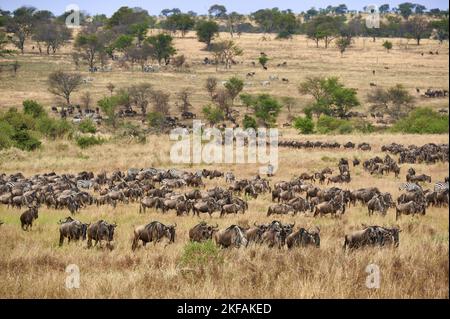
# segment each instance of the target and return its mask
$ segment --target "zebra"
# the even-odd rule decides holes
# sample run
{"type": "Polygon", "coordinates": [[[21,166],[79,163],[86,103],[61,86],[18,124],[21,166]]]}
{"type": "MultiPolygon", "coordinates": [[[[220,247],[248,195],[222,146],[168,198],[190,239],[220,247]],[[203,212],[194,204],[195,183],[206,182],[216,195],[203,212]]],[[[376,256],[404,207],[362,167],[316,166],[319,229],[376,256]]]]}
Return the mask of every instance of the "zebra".
{"type": "Polygon", "coordinates": [[[441,192],[448,191],[449,189],[449,182],[437,182],[436,184],[435,182],[434,191],[437,192],[441,192]]]}
{"type": "Polygon", "coordinates": [[[76,185],[77,185],[78,188],[89,189],[92,185],[93,184],[92,181],[88,180],[78,180],[76,185]]]}
{"type": "Polygon", "coordinates": [[[409,192],[418,191],[423,192],[423,190],[421,186],[417,184],[413,183],[404,183],[400,185],[399,189],[400,191],[405,190],[409,192]]]}

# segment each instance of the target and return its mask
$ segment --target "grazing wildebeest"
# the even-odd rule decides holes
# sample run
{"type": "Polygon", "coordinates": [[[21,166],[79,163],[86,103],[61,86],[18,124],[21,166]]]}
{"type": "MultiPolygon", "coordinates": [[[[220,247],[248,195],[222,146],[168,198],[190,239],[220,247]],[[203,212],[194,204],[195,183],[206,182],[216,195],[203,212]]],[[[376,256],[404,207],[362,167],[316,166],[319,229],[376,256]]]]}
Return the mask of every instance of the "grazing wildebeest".
{"type": "Polygon", "coordinates": [[[316,247],[320,247],[320,229],[317,227],[311,231],[309,231],[305,230],[307,229],[301,228],[296,232],[294,232],[287,237],[286,240],[287,247],[290,249],[297,246],[297,247],[301,246],[304,247],[309,245],[313,245],[316,247]]]}
{"type": "Polygon", "coordinates": [[[258,225],[255,223],[254,222],[254,227],[252,227],[245,231],[245,234],[248,241],[248,243],[255,242],[255,243],[259,243],[261,242],[263,233],[267,230],[268,227],[269,226],[264,224],[258,225]]]}
{"type": "Polygon", "coordinates": [[[115,228],[117,227],[117,224],[110,224],[104,220],[100,220],[96,222],[91,224],[87,229],[88,238],[87,247],[91,248],[93,239],[95,241],[94,245],[95,247],[99,241],[101,246],[102,240],[107,240],[107,248],[111,248],[110,244],[113,240],[115,228]]]}
{"type": "Polygon", "coordinates": [[[22,229],[26,231],[27,230],[30,228],[32,228],[33,221],[37,219],[38,217],[38,208],[34,206],[32,207],[31,207],[23,213],[22,213],[20,217],[21,225],[22,229]]]}
{"type": "Polygon", "coordinates": [[[212,218],[212,214],[215,210],[216,211],[221,208],[214,200],[211,200],[207,201],[202,201],[198,202],[193,205],[193,214],[199,216],[199,213],[208,213],[212,218]]]}
{"type": "Polygon", "coordinates": [[[134,230],[134,236],[132,246],[133,252],[137,247],[139,240],[143,241],[143,247],[149,242],[153,242],[155,246],[159,242],[165,237],[169,240],[169,244],[175,242],[175,229],[177,226],[177,224],[173,225],[169,225],[167,226],[157,221],[154,221],[146,225],[137,226],[134,230]]]}
{"type": "Polygon", "coordinates": [[[267,213],[267,216],[269,216],[273,214],[288,214],[291,210],[293,213],[294,209],[292,206],[285,204],[277,204],[269,206],[267,213]]]}
{"type": "Polygon", "coordinates": [[[371,245],[375,245],[375,244],[377,240],[377,234],[375,229],[371,228],[365,228],[365,229],[353,232],[353,233],[346,235],[345,234],[343,248],[344,250],[348,248],[351,249],[359,248],[365,246],[371,245]]]}
{"type": "Polygon", "coordinates": [[[224,248],[232,247],[236,247],[238,248],[242,246],[247,247],[248,241],[245,235],[245,230],[237,225],[232,225],[227,228],[222,230],[217,231],[214,235],[214,238],[217,245],[224,248]]]}
{"type": "Polygon", "coordinates": [[[418,203],[413,201],[409,201],[409,202],[401,204],[396,205],[396,221],[402,214],[405,215],[413,215],[421,213],[423,215],[425,215],[426,211],[426,203],[424,202],[418,203]]]}
{"type": "Polygon", "coordinates": [[[200,242],[212,239],[213,234],[218,230],[218,224],[215,226],[208,225],[206,222],[202,221],[189,230],[189,236],[190,240],[196,242],[200,242]]]}
{"type": "Polygon", "coordinates": [[[63,246],[64,238],[68,238],[68,243],[72,240],[78,241],[80,238],[85,241],[87,233],[87,229],[89,225],[73,219],[70,217],[65,218],[67,219],[59,221],[60,227],[60,235],[59,246],[63,246]]]}
{"type": "Polygon", "coordinates": [[[220,214],[220,218],[221,217],[226,214],[236,214],[240,211],[242,211],[242,214],[244,214],[244,208],[238,205],[233,203],[234,204],[227,204],[223,206],[222,206],[220,214]]]}
{"type": "Polygon", "coordinates": [[[330,214],[334,217],[336,217],[336,213],[340,210],[342,215],[344,211],[344,206],[342,202],[338,200],[333,198],[332,200],[318,204],[315,208],[314,213],[314,218],[318,215],[322,216],[324,214],[330,214]]]}

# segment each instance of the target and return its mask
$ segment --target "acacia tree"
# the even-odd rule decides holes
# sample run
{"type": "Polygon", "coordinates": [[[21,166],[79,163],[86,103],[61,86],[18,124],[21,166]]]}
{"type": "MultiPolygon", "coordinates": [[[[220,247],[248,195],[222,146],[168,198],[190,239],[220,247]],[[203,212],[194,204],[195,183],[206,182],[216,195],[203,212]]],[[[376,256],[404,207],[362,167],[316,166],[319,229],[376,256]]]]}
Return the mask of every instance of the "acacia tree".
{"type": "Polygon", "coordinates": [[[206,89],[210,95],[212,97],[215,91],[216,91],[218,80],[217,82],[217,78],[211,76],[206,79],[205,86],[206,89]]]}
{"type": "Polygon", "coordinates": [[[169,113],[169,100],[170,94],[164,92],[160,90],[157,90],[152,92],[151,100],[154,105],[155,112],[157,112],[166,115],[169,113]]]}
{"type": "Polygon", "coordinates": [[[141,83],[143,84],[134,85],[129,87],[127,91],[128,91],[128,95],[130,99],[130,101],[140,108],[143,120],[145,119],[147,112],[147,107],[149,103],[149,101],[152,97],[153,93],[153,88],[151,84],[145,83],[141,83]]]}
{"type": "Polygon", "coordinates": [[[356,90],[351,88],[346,88],[343,84],[339,82],[338,78],[334,77],[325,78],[321,77],[314,77],[308,79],[300,84],[299,91],[302,94],[308,94],[314,97],[314,103],[307,108],[307,112],[312,112],[318,115],[322,114],[336,116],[344,119],[350,109],[361,104],[357,98],[356,90]]]}
{"type": "Polygon", "coordinates": [[[36,11],[36,8],[23,6],[17,9],[13,12],[13,18],[9,19],[7,26],[7,31],[13,33],[14,35],[13,43],[21,52],[23,55],[24,51],[25,42],[32,33],[35,20],[33,15],[36,11]]]}
{"type": "Polygon", "coordinates": [[[196,26],[196,32],[198,40],[199,41],[205,43],[206,45],[207,50],[211,50],[211,43],[213,39],[217,36],[218,36],[219,27],[217,23],[216,22],[211,20],[206,20],[208,21],[199,21],[196,26]]]}
{"type": "Polygon", "coordinates": [[[157,34],[159,35],[152,36],[146,39],[146,42],[153,47],[153,56],[161,65],[164,60],[165,65],[168,65],[170,62],[170,58],[176,53],[176,49],[173,45],[173,39],[171,35],[165,34],[157,34]]]}
{"type": "Polygon", "coordinates": [[[388,54],[389,52],[392,48],[393,46],[392,42],[391,42],[387,40],[383,42],[383,47],[387,50],[388,54]]]}
{"type": "Polygon", "coordinates": [[[225,87],[231,100],[231,106],[233,106],[235,98],[236,98],[243,89],[244,85],[244,83],[240,78],[236,77],[232,77],[225,83],[225,87]]]}
{"type": "Polygon", "coordinates": [[[368,92],[367,99],[370,104],[371,102],[370,111],[380,111],[389,114],[393,118],[397,120],[407,115],[411,111],[414,106],[414,97],[410,95],[406,89],[402,85],[398,84],[396,86],[386,89],[378,88],[372,92],[368,92]]]}
{"type": "Polygon", "coordinates": [[[192,105],[189,100],[192,94],[191,90],[188,88],[183,88],[178,94],[178,99],[180,100],[181,104],[179,105],[181,113],[182,112],[188,112],[190,108],[192,105]]]}
{"type": "Polygon", "coordinates": [[[75,41],[75,49],[80,52],[80,57],[87,61],[91,69],[94,68],[97,58],[100,53],[105,50],[105,43],[101,39],[98,34],[94,33],[80,33],[77,37],[75,41]]]}
{"type": "Polygon", "coordinates": [[[414,17],[409,20],[406,24],[407,32],[417,41],[417,45],[420,45],[420,40],[425,37],[429,36],[430,32],[429,23],[426,17],[425,17],[421,15],[415,15],[414,17]]]}
{"type": "Polygon", "coordinates": [[[337,46],[341,54],[341,58],[343,55],[343,54],[346,50],[351,44],[351,40],[349,38],[345,37],[340,37],[336,42],[336,46],[337,46]]]}
{"type": "Polygon", "coordinates": [[[55,71],[49,75],[48,79],[49,91],[53,94],[61,97],[65,99],[67,105],[70,105],[70,96],[73,92],[77,90],[82,83],[82,75],[75,73],[68,73],[61,71],[55,71]]]}
{"type": "Polygon", "coordinates": [[[225,69],[230,69],[235,57],[243,55],[243,50],[238,46],[231,40],[226,40],[219,42],[212,45],[212,50],[215,56],[216,62],[220,62],[225,64],[225,69]]]}
{"type": "Polygon", "coordinates": [[[41,42],[45,45],[47,55],[50,54],[50,49],[54,53],[62,46],[68,42],[71,37],[71,31],[64,24],[53,22],[47,23],[40,23],[35,26],[33,33],[33,39],[37,42],[40,53],[42,53],[41,42]]]}

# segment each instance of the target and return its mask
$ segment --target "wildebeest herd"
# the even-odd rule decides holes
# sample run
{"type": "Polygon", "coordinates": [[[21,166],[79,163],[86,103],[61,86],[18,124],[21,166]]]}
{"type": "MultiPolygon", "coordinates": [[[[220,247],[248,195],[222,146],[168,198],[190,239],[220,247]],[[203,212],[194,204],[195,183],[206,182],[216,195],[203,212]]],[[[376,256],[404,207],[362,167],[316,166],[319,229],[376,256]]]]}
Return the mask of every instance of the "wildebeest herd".
{"type": "MultiPolygon", "coordinates": [[[[53,172],[26,177],[21,173],[0,175],[0,203],[20,209],[28,207],[20,216],[21,228],[26,231],[31,230],[41,205],[51,209],[68,209],[72,216],[59,221],[59,245],[63,245],[65,238],[69,241],[87,240],[87,248],[105,241],[110,248],[117,224],[101,220],[90,223],[79,221],[72,217],[81,209],[91,205],[99,206],[135,203],[139,205],[139,215],[149,209],[166,214],[173,210],[179,216],[207,214],[211,217],[216,213],[222,218],[230,214],[245,214],[248,209],[248,202],[263,194],[270,194],[273,203],[267,207],[266,216],[304,214],[315,218],[327,215],[338,218],[355,205],[366,205],[369,217],[375,213],[385,216],[390,208],[395,208],[396,220],[403,215],[425,215],[428,207],[448,207],[449,201],[448,178],[441,182],[434,181],[434,188],[424,190],[420,184],[432,182],[431,176],[419,174],[412,168],[408,169],[405,182],[398,188],[404,191],[395,202],[390,192],[383,192],[375,186],[352,190],[335,186],[323,188],[313,183],[347,183],[351,180],[349,160],[341,157],[336,169],[328,167],[316,172],[304,172],[288,181],[279,181],[271,185],[271,180],[258,175],[248,179],[236,179],[233,173],[205,169],[194,172],[171,169],[128,169],[127,173],[118,170],[109,174],[102,172],[96,175],[92,172],[59,175],[53,172]],[[207,189],[204,180],[225,178],[226,185],[207,189]]],[[[262,224],[254,223],[252,227],[233,225],[223,229],[202,221],[189,231],[189,240],[194,241],[214,240],[221,247],[246,247],[249,243],[266,244],[270,247],[320,246],[320,231],[319,227],[294,229],[295,224],[284,224],[276,220],[270,223],[262,224]]],[[[363,168],[371,174],[384,174],[393,172],[397,178],[401,169],[398,163],[448,161],[448,145],[428,144],[420,147],[391,144],[382,147],[382,151],[400,155],[398,162],[388,154],[383,159],[377,156],[363,161],[363,168]]],[[[377,246],[398,245],[400,230],[396,227],[365,226],[362,230],[345,236],[345,247],[353,248],[368,245],[377,246]]],[[[132,249],[136,250],[140,241],[144,244],[151,242],[155,244],[166,238],[170,244],[175,241],[176,225],[165,225],[156,220],[148,224],[136,227],[133,231],[132,249]]],[[[351,148],[356,146],[350,142],[343,147],[351,148]]],[[[353,166],[359,165],[360,161],[353,159],[353,166]]]]}

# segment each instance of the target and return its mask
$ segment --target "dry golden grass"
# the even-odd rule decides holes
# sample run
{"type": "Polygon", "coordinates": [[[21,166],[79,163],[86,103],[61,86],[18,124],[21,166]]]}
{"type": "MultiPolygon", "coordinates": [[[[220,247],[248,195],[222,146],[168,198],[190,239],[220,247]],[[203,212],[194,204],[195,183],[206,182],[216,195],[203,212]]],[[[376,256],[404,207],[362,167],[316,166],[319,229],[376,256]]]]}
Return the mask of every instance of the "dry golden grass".
{"type": "MultiPolygon", "coordinates": [[[[134,203],[113,209],[109,206],[84,208],[76,218],[88,222],[103,219],[118,222],[114,250],[86,249],[85,242],[58,247],[59,235],[57,221],[70,213],[41,208],[39,218],[31,232],[20,231],[19,210],[0,206],[0,219],[6,223],[0,227],[0,298],[45,298],[154,298],[365,298],[449,298],[449,217],[447,208],[430,208],[427,215],[413,218],[405,216],[396,223],[392,208],[385,218],[378,216],[368,217],[365,207],[351,207],[341,219],[323,218],[315,219],[309,215],[275,217],[285,222],[293,222],[302,227],[321,226],[321,249],[278,250],[260,246],[220,251],[221,262],[186,269],[180,262],[188,237],[188,230],[201,219],[194,217],[176,217],[174,212],[163,215],[150,209],[147,214],[138,214],[138,205],[134,203]],[[344,253],[342,247],[344,234],[361,227],[361,223],[391,226],[398,224],[403,231],[400,236],[400,246],[396,249],[368,249],[344,253]],[[147,223],[153,220],[178,224],[175,244],[166,247],[162,244],[131,252],[131,237],[134,226],[147,223]],[[77,263],[81,272],[81,288],[69,290],[65,288],[65,266],[77,263]],[[381,289],[367,289],[365,268],[374,262],[381,270],[381,289]]],[[[244,89],[250,92],[266,92],[280,96],[290,95],[298,97],[297,114],[310,98],[298,96],[296,85],[308,75],[339,75],[348,86],[357,88],[362,98],[369,89],[369,81],[386,87],[401,82],[415,95],[415,87],[448,88],[448,43],[439,48],[435,41],[425,41],[419,48],[410,44],[408,50],[399,48],[400,39],[394,40],[394,50],[388,54],[381,47],[382,40],[373,43],[368,39],[361,39],[341,58],[336,49],[317,49],[303,37],[296,36],[293,41],[259,41],[260,35],[244,35],[236,41],[244,48],[244,64],[216,74],[214,68],[198,65],[206,53],[201,50],[203,46],[189,34],[186,38],[176,40],[177,49],[188,56],[195,79],[190,79],[188,73],[169,73],[143,74],[138,71],[85,75],[95,79],[91,85],[85,85],[81,91],[90,90],[96,99],[107,94],[106,83],[113,82],[117,87],[147,81],[156,87],[175,93],[182,87],[189,86],[194,90],[193,105],[197,112],[209,100],[203,88],[204,78],[215,74],[223,81],[234,74],[243,76],[252,69],[249,63],[263,51],[273,58],[271,66],[287,60],[287,69],[270,67],[269,71],[258,70],[254,84],[266,79],[270,73],[291,79],[289,85],[276,84],[264,89],[257,85],[244,89]],[[420,51],[438,50],[439,56],[421,56],[420,51]],[[377,70],[376,76],[372,79],[372,68],[377,70]]],[[[20,171],[27,175],[52,171],[59,173],[72,173],[84,170],[101,171],[125,170],[131,167],[175,167],[191,170],[207,167],[233,171],[239,178],[255,176],[258,167],[254,165],[212,165],[184,166],[171,164],[169,158],[170,143],[166,135],[148,137],[146,145],[118,141],[81,150],[71,140],[45,141],[41,150],[26,153],[15,149],[0,152],[0,172],[11,173],[20,171]]],[[[289,180],[295,175],[327,166],[335,167],[340,157],[367,159],[376,155],[385,156],[380,151],[381,145],[393,142],[405,144],[448,143],[448,135],[396,135],[388,134],[325,136],[299,136],[293,129],[283,129],[281,139],[302,139],[347,142],[370,142],[374,150],[370,152],[335,150],[296,150],[279,148],[279,170],[272,181],[289,180]]],[[[0,107],[19,106],[24,98],[33,98],[49,106],[53,99],[46,89],[45,79],[50,71],[63,67],[71,69],[66,48],[61,56],[41,57],[28,54],[18,58],[23,65],[16,79],[2,73],[0,84],[0,107]]],[[[403,165],[400,180],[391,175],[380,178],[368,175],[361,167],[351,168],[353,180],[347,187],[353,189],[375,185],[397,197],[399,183],[404,181],[407,168],[412,166],[420,173],[428,173],[436,182],[448,175],[448,162],[431,165],[403,165]]],[[[244,215],[219,218],[216,212],[210,221],[224,227],[234,223],[245,225],[273,220],[265,216],[271,197],[267,195],[249,201],[249,211],[244,215]]],[[[434,107],[449,106],[446,98],[420,101],[434,107]]],[[[223,180],[207,181],[207,187],[224,184],[223,180]]]]}

